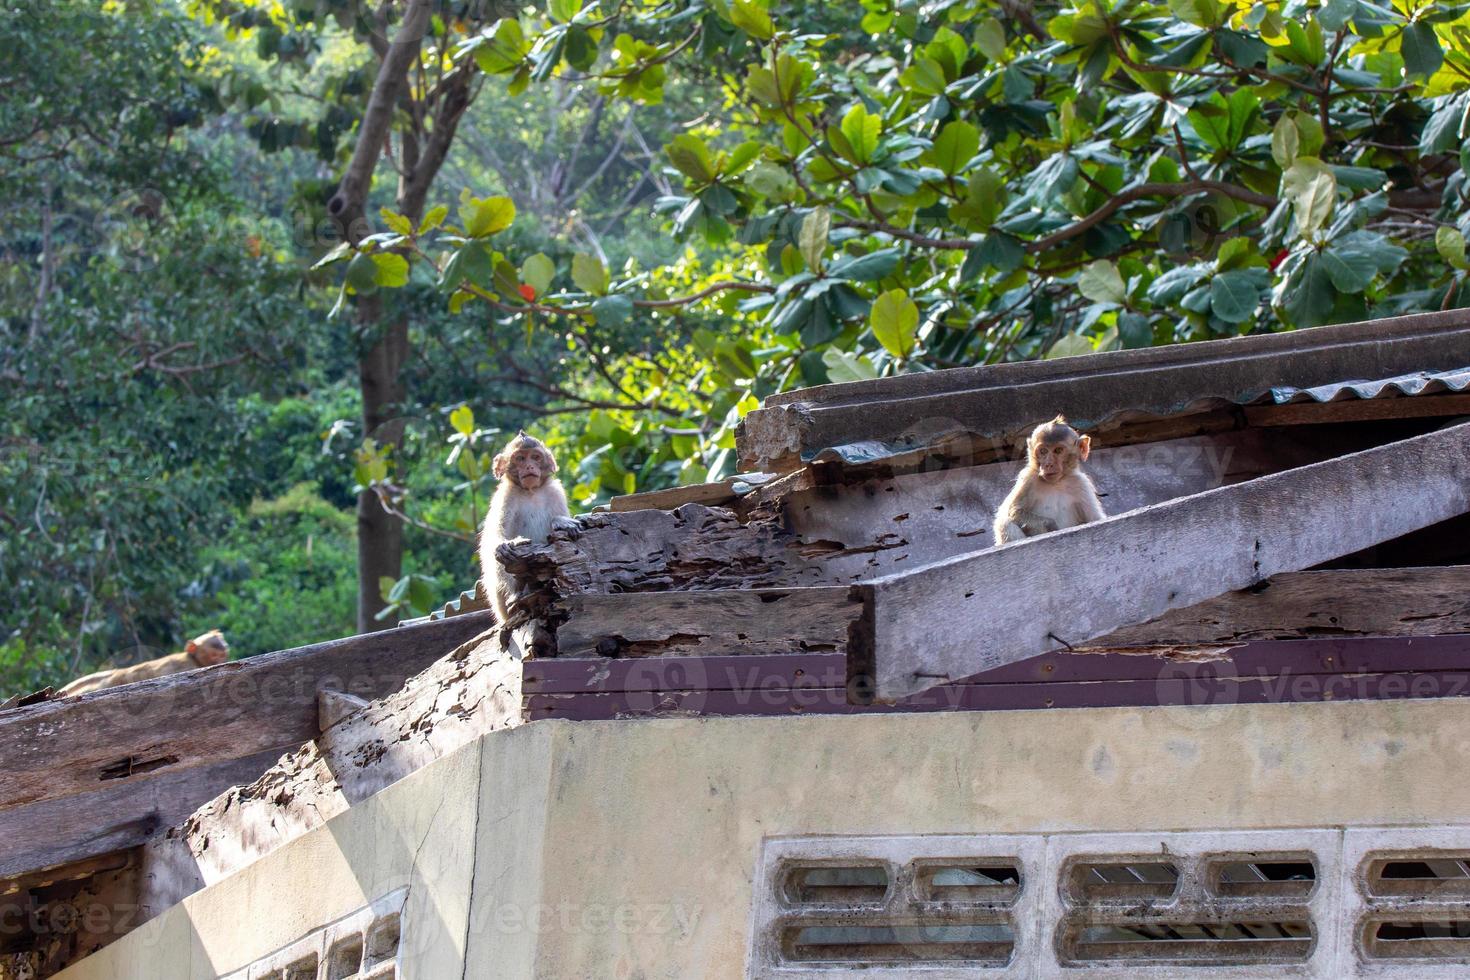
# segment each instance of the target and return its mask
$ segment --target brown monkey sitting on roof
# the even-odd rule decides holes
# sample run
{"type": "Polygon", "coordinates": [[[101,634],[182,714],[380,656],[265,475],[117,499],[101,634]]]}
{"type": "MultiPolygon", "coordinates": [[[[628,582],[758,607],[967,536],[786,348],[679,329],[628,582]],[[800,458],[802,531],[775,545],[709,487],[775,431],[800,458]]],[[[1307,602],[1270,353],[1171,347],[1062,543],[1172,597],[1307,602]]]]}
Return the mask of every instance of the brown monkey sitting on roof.
{"type": "Polygon", "coordinates": [[[184,651],[147,661],[128,667],[96,672],[73,681],[61,689],[58,696],[76,696],[157,677],[224,663],[229,657],[229,647],[220,630],[215,629],[198,636],[188,642],[184,651]]]}

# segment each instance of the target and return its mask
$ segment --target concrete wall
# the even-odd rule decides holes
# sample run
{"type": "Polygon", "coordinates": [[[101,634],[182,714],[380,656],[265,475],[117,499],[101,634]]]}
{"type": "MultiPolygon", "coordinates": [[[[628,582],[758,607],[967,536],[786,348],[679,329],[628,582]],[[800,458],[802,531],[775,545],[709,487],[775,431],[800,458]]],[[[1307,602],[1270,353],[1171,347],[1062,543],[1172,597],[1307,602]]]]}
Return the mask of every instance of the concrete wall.
{"type": "Polygon", "coordinates": [[[249,965],[401,888],[407,889],[399,976],[418,980],[453,977],[672,978],[742,976],[749,948],[755,877],[763,840],[804,835],[1037,834],[1459,824],[1470,822],[1470,785],[1450,768],[1470,750],[1470,703],[1458,700],[837,717],[682,719],[590,723],[542,722],[492,734],[415,774],[241,872],[183,901],[143,928],[62,974],[68,980],[161,980],[224,975],[249,965]]]}

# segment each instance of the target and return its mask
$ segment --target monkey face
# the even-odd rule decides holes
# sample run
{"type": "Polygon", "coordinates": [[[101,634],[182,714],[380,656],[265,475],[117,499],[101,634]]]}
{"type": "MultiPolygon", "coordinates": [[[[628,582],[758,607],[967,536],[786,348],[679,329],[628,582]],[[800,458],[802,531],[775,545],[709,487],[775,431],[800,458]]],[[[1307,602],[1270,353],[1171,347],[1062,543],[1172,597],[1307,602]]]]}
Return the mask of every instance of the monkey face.
{"type": "Polygon", "coordinates": [[[195,659],[203,666],[211,666],[226,662],[229,656],[229,649],[223,638],[200,646],[194,651],[195,659]]]}
{"type": "Polygon", "coordinates": [[[535,490],[547,482],[557,469],[554,458],[544,444],[534,438],[521,433],[493,461],[493,473],[498,478],[508,479],[517,487],[527,490],[535,490]]]}
{"type": "Polygon", "coordinates": [[[1055,443],[1039,442],[1033,446],[1033,462],[1040,476],[1045,482],[1055,482],[1075,467],[1076,463],[1071,446],[1065,443],[1055,443]]]}
{"type": "Polygon", "coordinates": [[[185,649],[200,666],[213,666],[227,661],[229,657],[229,647],[223,636],[217,630],[211,632],[188,642],[185,649]]]}

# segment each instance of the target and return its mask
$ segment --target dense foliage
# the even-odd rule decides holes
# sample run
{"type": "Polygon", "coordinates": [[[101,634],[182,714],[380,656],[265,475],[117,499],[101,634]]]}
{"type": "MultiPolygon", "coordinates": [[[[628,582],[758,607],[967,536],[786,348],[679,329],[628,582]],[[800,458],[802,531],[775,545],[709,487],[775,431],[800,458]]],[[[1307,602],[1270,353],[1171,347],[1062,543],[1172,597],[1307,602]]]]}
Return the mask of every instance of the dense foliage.
{"type": "Polygon", "coordinates": [[[219,620],[247,653],[352,628],[353,493],[368,491],[405,524],[403,577],[379,584],[392,616],[421,611],[471,583],[473,530],[491,487],[488,461],[505,429],[527,425],[561,451],[572,496],[584,507],[620,493],[729,474],[736,423],[764,395],[785,388],[951,366],[1177,342],[1465,305],[1470,204],[1470,6],[1359,0],[1047,2],[956,0],[811,4],[754,0],[555,0],[534,7],[439,0],[102,4],[46,0],[3,12],[0,37],[19,59],[0,113],[4,347],[0,372],[17,393],[0,435],[0,570],[10,607],[0,653],[14,687],[55,679],[131,642],[158,646],[219,620]],[[396,29],[427,4],[429,17],[364,206],[369,226],[346,234],[326,218],[396,29]],[[407,340],[392,440],[363,429],[356,360],[382,338],[380,323],[402,324],[407,340]],[[445,106],[456,108],[442,166],[421,197],[405,193],[405,166],[430,145],[445,106]]]}

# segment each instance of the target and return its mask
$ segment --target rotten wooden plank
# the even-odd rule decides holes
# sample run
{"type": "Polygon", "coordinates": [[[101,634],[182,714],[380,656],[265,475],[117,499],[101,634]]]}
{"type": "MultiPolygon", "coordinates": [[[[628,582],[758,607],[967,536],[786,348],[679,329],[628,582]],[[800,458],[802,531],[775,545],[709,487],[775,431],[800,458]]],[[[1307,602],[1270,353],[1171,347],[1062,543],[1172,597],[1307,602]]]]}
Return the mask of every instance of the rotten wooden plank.
{"type": "Polygon", "coordinates": [[[0,812],[0,878],[71,863],[143,844],[193,812],[199,805],[232,787],[255,780],[298,743],[290,743],[250,755],[132,779],[93,781],[94,791],[47,799],[0,812]]]}
{"type": "Polygon", "coordinates": [[[731,477],[718,482],[669,488],[613,497],[609,502],[609,511],[619,513],[648,509],[670,510],[688,503],[716,506],[728,505],[736,500],[735,478],[731,477]]]}
{"type": "Polygon", "coordinates": [[[1095,650],[1199,647],[1240,644],[1255,640],[1366,636],[1429,636],[1470,632],[1470,565],[1437,567],[1322,570],[1284,573],[1271,577],[1258,588],[1226,593],[1198,604],[1170,611],[1150,621],[1123,628],[1086,644],[1085,648],[1095,650]]]}
{"type": "MultiPolygon", "coordinates": [[[[316,738],[283,757],[251,783],[235,786],[198,807],[185,819],[148,841],[142,849],[142,891],[138,900],[148,918],[317,827],[366,798],[488,732],[521,724],[521,653],[505,630],[490,629],[476,635],[443,655],[395,691],[343,719],[316,738]]],[[[453,618],[445,623],[472,621],[484,625],[494,621],[480,614],[453,618]]]]}
{"type": "Polygon", "coordinates": [[[1462,424],[1403,441],[1137,510],[1102,521],[951,559],[852,587],[865,610],[850,632],[848,650],[851,678],[874,685],[859,698],[892,702],[947,681],[1069,645],[1075,646],[1163,613],[1251,585],[1280,572],[1300,570],[1470,511],[1470,424],[1462,424]]]}
{"type": "Polygon", "coordinates": [[[1332,328],[1207,342],[1183,348],[1122,352],[990,368],[928,373],[921,380],[893,379],[836,386],[838,390],[797,393],[793,400],[768,399],[765,407],[747,414],[737,434],[741,467],[785,472],[822,449],[866,441],[878,442],[895,451],[932,445],[961,433],[980,440],[1011,441],[1021,431],[1062,411],[1077,425],[1092,429],[1122,413],[1172,414],[1210,403],[1234,402],[1282,385],[1305,387],[1348,380],[1463,367],[1470,362],[1470,311],[1450,311],[1332,328]]]}
{"type": "Polygon", "coordinates": [[[558,619],[566,618],[557,631],[558,656],[640,657],[678,655],[713,656],[803,651],[839,651],[845,648],[848,625],[860,609],[843,586],[801,588],[573,595],[560,602],[558,619]]]}
{"type": "Polygon", "coordinates": [[[324,683],[372,700],[402,687],[404,681],[485,628],[494,619],[484,612],[424,624],[310,645],[68,699],[50,701],[0,714],[0,820],[7,820],[10,808],[94,792],[100,782],[116,777],[135,788],[120,797],[109,817],[119,822],[146,820],[151,811],[150,784],[165,774],[237,759],[313,739],[318,733],[317,690],[324,683]]]}

